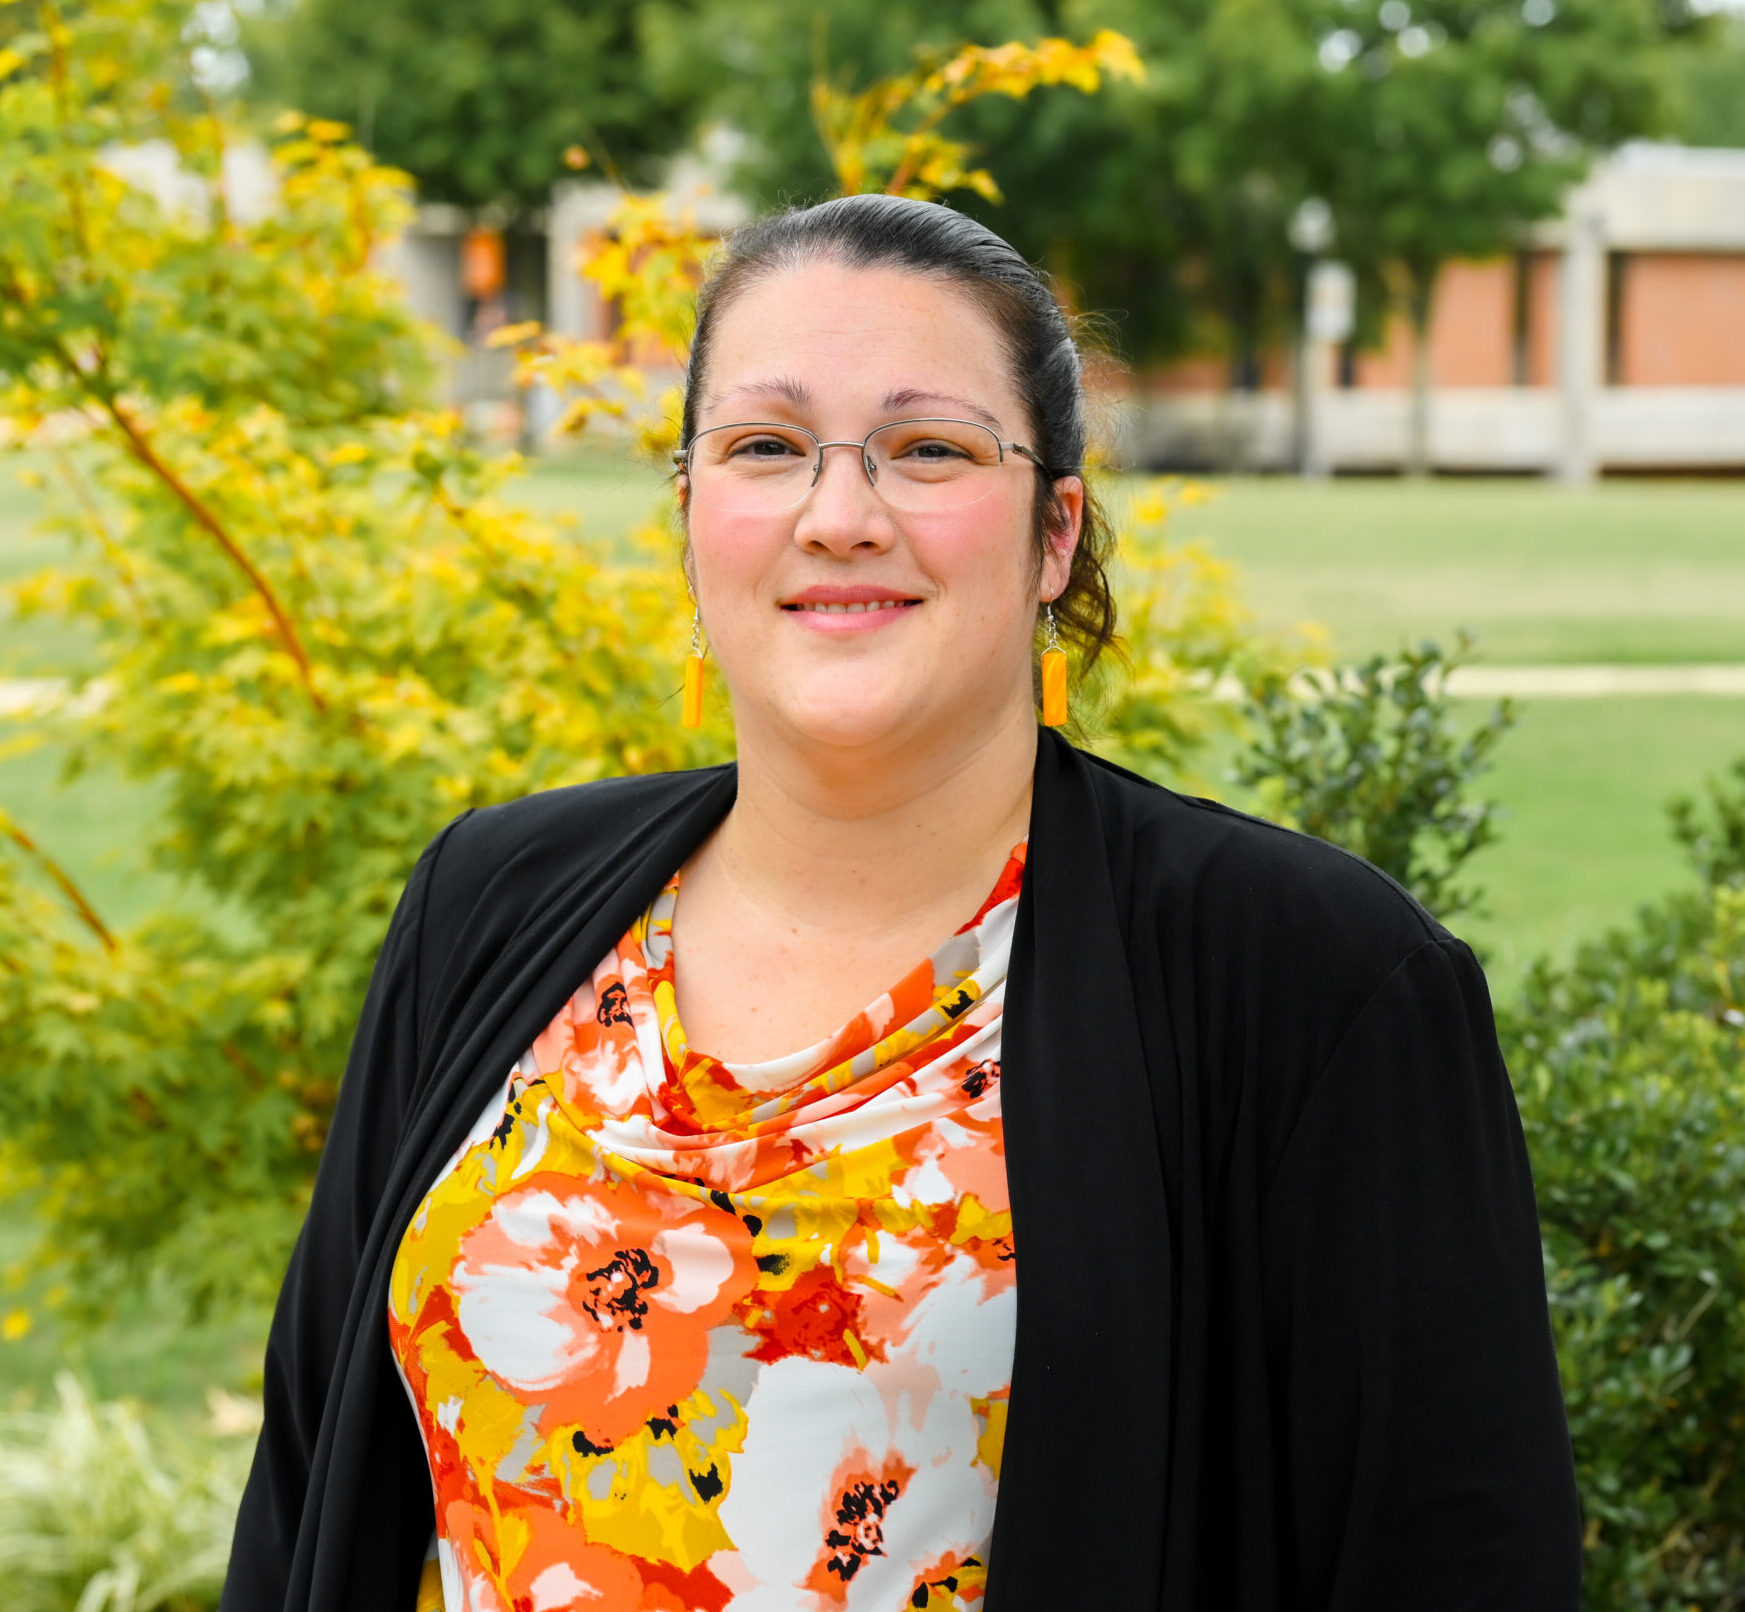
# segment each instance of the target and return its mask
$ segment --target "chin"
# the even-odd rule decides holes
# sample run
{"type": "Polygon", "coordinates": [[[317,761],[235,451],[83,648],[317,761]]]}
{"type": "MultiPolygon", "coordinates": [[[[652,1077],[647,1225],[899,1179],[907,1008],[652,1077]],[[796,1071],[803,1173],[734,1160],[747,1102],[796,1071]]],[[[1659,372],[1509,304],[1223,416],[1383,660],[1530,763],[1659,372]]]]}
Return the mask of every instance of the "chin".
{"type": "Polygon", "coordinates": [[[863,695],[857,698],[823,697],[798,702],[780,713],[788,725],[806,740],[823,748],[850,750],[884,745],[898,741],[924,728],[924,719],[913,701],[870,700],[863,695]]]}

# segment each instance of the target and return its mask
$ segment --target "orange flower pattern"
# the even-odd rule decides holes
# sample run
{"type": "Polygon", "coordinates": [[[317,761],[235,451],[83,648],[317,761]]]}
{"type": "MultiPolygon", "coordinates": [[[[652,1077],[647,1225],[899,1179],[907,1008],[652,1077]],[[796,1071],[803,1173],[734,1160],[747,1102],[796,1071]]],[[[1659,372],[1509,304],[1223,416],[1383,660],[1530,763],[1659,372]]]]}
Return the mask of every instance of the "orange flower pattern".
{"type": "Polygon", "coordinates": [[[1000,1112],[1000,1018],[1025,847],[1019,844],[976,918],[835,1035],[794,1055],[753,1064],[726,1063],[689,1047],[675,1009],[672,927],[680,880],[672,881],[523,1056],[416,1213],[397,1251],[390,1294],[390,1342],[418,1418],[434,1481],[437,1531],[418,1606],[450,1612],[779,1612],[980,1606],[1009,1394],[1017,1290],[1000,1112]]]}

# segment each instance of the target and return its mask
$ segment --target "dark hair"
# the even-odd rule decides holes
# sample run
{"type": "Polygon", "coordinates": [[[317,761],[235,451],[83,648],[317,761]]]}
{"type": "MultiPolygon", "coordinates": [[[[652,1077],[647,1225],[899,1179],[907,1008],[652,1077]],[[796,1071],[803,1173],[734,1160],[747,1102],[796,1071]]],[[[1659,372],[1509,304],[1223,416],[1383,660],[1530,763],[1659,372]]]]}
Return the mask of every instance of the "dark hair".
{"type": "MultiPolygon", "coordinates": [[[[778,212],[735,231],[700,291],[687,371],[681,441],[691,441],[715,324],[739,294],[762,280],[814,261],[832,260],[852,268],[889,267],[903,269],[960,287],[981,307],[1001,335],[1028,418],[1029,443],[1049,469],[1038,468],[1033,527],[1038,568],[1064,518],[1053,478],[1084,473],[1087,432],[1081,354],[1071,326],[1044,274],[987,227],[941,204],[881,194],[863,194],[778,212]]],[[[1052,605],[1059,632],[1078,646],[1083,670],[1114,642],[1116,614],[1106,569],[1113,548],[1113,530],[1087,482],[1080,536],[1066,585],[1052,605]]]]}

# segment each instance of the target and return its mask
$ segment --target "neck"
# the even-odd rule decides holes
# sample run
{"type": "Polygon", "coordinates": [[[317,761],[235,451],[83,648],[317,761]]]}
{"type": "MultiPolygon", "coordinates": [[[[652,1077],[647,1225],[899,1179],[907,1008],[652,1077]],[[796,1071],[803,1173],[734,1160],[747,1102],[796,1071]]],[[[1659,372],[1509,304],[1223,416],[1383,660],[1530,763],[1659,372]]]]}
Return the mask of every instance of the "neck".
{"type": "Polygon", "coordinates": [[[934,744],[916,743],[877,756],[762,747],[742,733],[737,798],[722,826],[700,855],[736,894],[807,929],[857,928],[869,934],[942,904],[974,906],[991,886],[1011,848],[1027,833],[1037,738],[1033,711],[1027,698],[967,739],[961,730],[942,733],[934,744]]]}

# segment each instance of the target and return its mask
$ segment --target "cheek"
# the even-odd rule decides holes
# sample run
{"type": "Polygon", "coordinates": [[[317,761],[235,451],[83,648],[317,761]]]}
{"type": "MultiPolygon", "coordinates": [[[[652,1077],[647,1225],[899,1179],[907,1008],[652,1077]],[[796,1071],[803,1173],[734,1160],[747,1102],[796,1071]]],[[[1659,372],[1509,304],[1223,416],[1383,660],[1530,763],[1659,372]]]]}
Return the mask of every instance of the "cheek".
{"type": "Polygon", "coordinates": [[[984,602],[989,612],[1008,613],[1013,599],[1025,600],[1031,595],[1035,561],[1027,509],[1007,509],[991,520],[986,510],[975,508],[938,514],[911,525],[912,548],[920,568],[947,588],[984,602]]]}
{"type": "MultiPolygon", "coordinates": [[[[714,512],[705,519],[692,519],[687,537],[698,590],[713,593],[735,589],[755,580],[786,546],[785,535],[765,519],[736,516],[714,512]]],[[[731,602],[724,596],[717,601],[723,604],[731,602]]]]}

